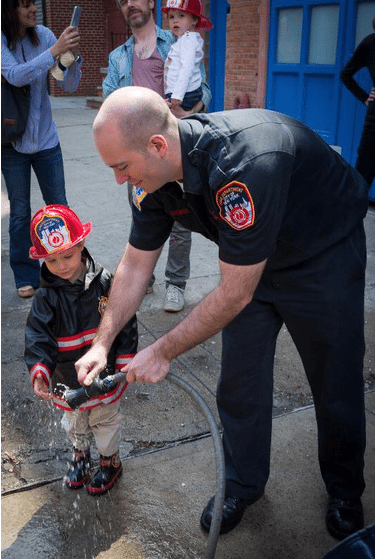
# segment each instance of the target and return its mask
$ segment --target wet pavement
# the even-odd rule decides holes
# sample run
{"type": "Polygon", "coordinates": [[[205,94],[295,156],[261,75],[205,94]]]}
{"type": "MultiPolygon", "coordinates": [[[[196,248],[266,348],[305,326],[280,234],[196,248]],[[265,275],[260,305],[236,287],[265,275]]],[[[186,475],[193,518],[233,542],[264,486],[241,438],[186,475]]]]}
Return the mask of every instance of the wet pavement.
{"type": "MultiPolygon", "coordinates": [[[[23,362],[23,332],[30,301],[18,299],[9,266],[7,197],[2,187],[2,559],[66,558],[83,559],[189,559],[205,557],[207,537],[200,529],[199,520],[203,508],[216,489],[213,443],[204,416],[185,393],[166,381],[159,384],[130,386],[123,397],[124,427],[120,451],[124,469],[123,475],[110,493],[99,498],[89,496],[84,489],[73,493],[65,488],[63,479],[71,452],[69,441],[60,425],[60,413],[50,405],[36,399],[31,389],[26,367],[23,362]]],[[[337,543],[326,531],[324,519],[327,499],[317,462],[316,427],[310,392],[300,360],[287,332],[283,328],[278,341],[275,366],[274,410],[271,474],[264,497],[246,511],[243,521],[235,530],[219,539],[215,558],[220,559],[319,559],[337,543]]],[[[116,184],[112,172],[104,166],[93,145],[91,126],[97,110],[87,108],[85,98],[56,98],[51,100],[64,156],[68,202],[82,220],[93,222],[93,231],[87,239],[87,246],[96,259],[113,272],[126,242],[130,224],[130,212],[125,188],[116,184]]],[[[186,306],[182,313],[170,314],[162,311],[166,248],[157,266],[155,292],[146,296],[138,313],[141,349],[179,321],[218,282],[217,247],[198,235],[192,234],[191,273],[186,292],[186,306]]],[[[366,303],[366,341],[365,375],[368,441],[365,470],[367,485],[363,498],[366,526],[374,522],[374,209],[370,207],[366,220],[368,260],[366,303]]],[[[172,372],[189,382],[202,396],[218,421],[215,403],[215,389],[219,373],[221,344],[219,335],[176,359],[172,366],[172,372]]],[[[34,177],[32,187],[32,213],[44,204],[34,177]]]]}

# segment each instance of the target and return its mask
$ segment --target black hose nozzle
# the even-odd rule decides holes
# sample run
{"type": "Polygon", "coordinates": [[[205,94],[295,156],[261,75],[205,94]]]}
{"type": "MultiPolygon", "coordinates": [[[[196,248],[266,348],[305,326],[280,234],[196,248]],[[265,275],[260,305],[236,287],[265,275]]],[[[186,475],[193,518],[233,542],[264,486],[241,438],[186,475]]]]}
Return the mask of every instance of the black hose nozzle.
{"type": "Polygon", "coordinates": [[[82,404],[94,397],[102,395],[113,390],[118,382],[124,380],[124,373],[118,373],[116,374],[107,376],[106,378],[102,379],[98,377],[94,379],[91,385],[82,387],[78,389],[67,389],[64,394],[64,397],[68,404],[73,409],[77,409],[82,404]]]}

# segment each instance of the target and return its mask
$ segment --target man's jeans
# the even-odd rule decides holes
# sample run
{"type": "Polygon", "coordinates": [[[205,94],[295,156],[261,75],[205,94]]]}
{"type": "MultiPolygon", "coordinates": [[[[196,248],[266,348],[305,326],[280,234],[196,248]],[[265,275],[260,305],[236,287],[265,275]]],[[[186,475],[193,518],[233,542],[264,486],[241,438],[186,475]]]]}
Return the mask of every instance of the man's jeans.
{"type": "Polygon", "coordinates": [[[56,147],[31,154],[24,154],[17,151],[11,146],[2,148],[2,172],[4,177],[10,203],[9,235],[10,239],[10,264],[15,278],[16,288],[28,285],[39,287],[40,266],[38,261],[29,259],[31,209],[30,205],[31,167],[34,170],[46,205],[53,204],[67,205],[62,154],[59,143],[56,147]]]}
{"type": "Polygon", "coordinates": [[[191,232],[175,220],[169,239],[169,247],[168,256],[165,273],[166,277],[166,287],[171,284],[176,286],[184,290],[190,274],[190,261],[191,239],[191,232]]]}

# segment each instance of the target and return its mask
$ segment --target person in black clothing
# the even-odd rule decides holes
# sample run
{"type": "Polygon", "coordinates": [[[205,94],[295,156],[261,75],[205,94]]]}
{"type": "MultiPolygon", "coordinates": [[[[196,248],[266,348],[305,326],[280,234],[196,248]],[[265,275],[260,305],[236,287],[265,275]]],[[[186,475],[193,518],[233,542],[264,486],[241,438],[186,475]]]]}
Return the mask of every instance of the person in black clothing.
{"type": "Polygon", "coordinates": [[[362,175],[370,186],[375,178],[375,70],[375,34],[373,33],[363,39],[358,46],[350,59],[343,69],[340,75],[340,79],[349,91],[358,99],[363,103],[367,105],[367,109],[360,141],[357,156],[355,167],[362,175]],[[372,92],[368,93],[360,86],[354,78],[354,74],[364,67],[368,69],[373,83],[372,92]]]}
{"type": "MultiPolygon", "coordinates": [[[[368,209],[368,188],[364,178],[323,140],[301,122],[270,110],[248,109],[196,115],[177,120],[159,95],[147,88],[127,87],[114,92],[103,104],[94,122],[94,142],[105,164],[113,169],[118,183],[128,181],[134,185],[132,226],[129,240],[115,274],[107,308],[90,350],[75,364],[79,381],[87,386],[103,368],[109,348],[117,332],[140,305],[150,277],[175,220],[218,244],[220,283],[180,323],[136,355],[124,369],[128,382],[160,382],[167,374],[172,360],[222,330],[222,368],[217,391],[217,403],[224,431],[223,438],[226,467],[226,496],[222,514],[221,533],[229,532],[239,523],[246,507],[262,497],[269,475],[273,395],[273,366],[277,336],[284,322],[299,351],[313,392],[318,426],[319,463],[329,498],[326,520],[330,533],[340,539],[364,526],[361,498],[365,486],[363,474],[365,441],[363,362],[364,354],[364,297],[366,250],[363,221],[368,209]]],[[[212,498],[202,513],[201,526],[209,532],[213,510],[212,498]]]]}

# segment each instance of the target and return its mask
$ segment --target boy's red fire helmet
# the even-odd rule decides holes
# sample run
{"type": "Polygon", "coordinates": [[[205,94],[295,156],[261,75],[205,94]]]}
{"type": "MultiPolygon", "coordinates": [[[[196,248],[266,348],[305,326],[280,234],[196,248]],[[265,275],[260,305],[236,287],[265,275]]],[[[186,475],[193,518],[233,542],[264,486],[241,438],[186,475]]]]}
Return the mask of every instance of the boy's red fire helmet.
{"type": "Polygon", "coordinates": [[[29,255],[31,259],[42,259],[52,254],[56,254],[66,250],[74,246],[84,239],[92,231],[92,226],[90,222],[83,224],[73,210],[65,206],[56,204],[46,206],[37,211],[31,222],[30,229],[31,240],[34,245],[30,248],[29,255]]]}

